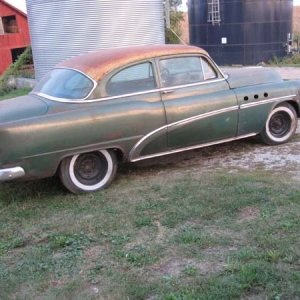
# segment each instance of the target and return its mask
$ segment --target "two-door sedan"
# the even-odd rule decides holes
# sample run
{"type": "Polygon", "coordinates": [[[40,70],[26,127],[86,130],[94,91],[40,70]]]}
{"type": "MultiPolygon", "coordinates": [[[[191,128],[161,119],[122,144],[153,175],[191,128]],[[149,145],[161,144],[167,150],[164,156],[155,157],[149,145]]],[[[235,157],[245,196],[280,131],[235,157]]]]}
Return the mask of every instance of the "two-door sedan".
{"type": "Polygon", "coordinates": [[[100,190],[108,186],[115,177],[119,163],[125,161],[135,162],[141,160],[258,135],[263,142],[270,145],[285,143],[292,138],[295,132],[299,115],[300,81],[285,81],[275,72],[262,68],[236,69],[224,74],[205,51],[197,47],[178,45],[158,45],[109,49],[87,54],[64,61],[43,78],[29,95],[2,101],[0,103],[0,181],[19,179],[33,179],[53,176],[58,173],[63,184],[70,191],[76,194],[100,190]]]}

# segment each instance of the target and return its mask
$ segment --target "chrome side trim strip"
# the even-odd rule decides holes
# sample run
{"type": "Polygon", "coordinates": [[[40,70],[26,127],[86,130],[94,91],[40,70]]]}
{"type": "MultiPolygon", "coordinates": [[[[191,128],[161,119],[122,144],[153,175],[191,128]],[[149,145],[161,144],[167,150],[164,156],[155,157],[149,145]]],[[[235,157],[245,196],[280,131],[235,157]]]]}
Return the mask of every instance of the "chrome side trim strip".
{"type": "Polygon", "coordinates": [[[203,119],[209,117],[224,113],[237,110],[239,109],[239,106],[233,106],[231,107],[230,107],[206,113],[196,116],[191,117],[183,120],[178,121],[168,125],[168,128],[175,127],[175,126],[187,124],[191,122],[203,119]]]}
{"type": "MultiPolygon", "coordinates": [[[[70,148],[57,150],[50,152],[45,152],[40,154],[36,154],[28,156],[21,157],[21,159],[26,159],[44,156],[47,155],[57,154],[62,153],[64,154],[69,153],[73,153],[77,154],[87,152],[99,150],[104,150],[110,148],[118,148],[117,143],[116,144],[114,140],[113,141],[109,141],[97,144],[92,144],[70,148]]],[[[142,137],[143,136],[138,135],[133,137],[125,138],[122,141],[124,142],[136,139],[136,140],[142,137]]]]}
{"type": "Polygon", "coordinates": [[[136,162],[141,160],[153,158],[161,156],[166,155],[172,154],[185,151],[192,150],[196,149],[210,146],[233,141],[249,137],[255,136],[258,133],[253,133],[249,134],[237,137],[231,138],[226,139],[208,143],[192,146],[164,152],[152,155],[144,156],[129,161],[134,162],[136,162]]]}
{"type": "Polygon", "coordinates": [[[19,167],[12,167],[14,168],[0,169],[0,182],[2,181],[6,181],[16,179],[24,176],[25,174],[25,172],[23,168],[19,167]]]}
{"type": "Polygon", "coordinates": [[[252,107],[258,106],[266,104],[280,101],[289,100],[293,97],[296,97],[295,93],[294,95],[290,95],[282,97],[275,98],[264,100],[258,100],[258,101],[253,103],[245,104],[240,105],[240,109],[246,109],[252,107]]]}
{"type": "Polygon", "coordinates": [[[122,99],[122,98],[135,96],[144,95],[156,92],[165,92],[170,90],[174,90],[181,88],[197,86],[200,86],[204,84],[208,84],[218,82],[226,81],[226,78],[218,78],[220,79],[215,79],[199,82],[183,85],[175,86],[164,88],[159,88],[140,92],[134,93],[124,94],[116,96],[112,96],[87,100],[89,99],[76,99],[71,100],[59,98],[52,97],[44,94],[42,93],[35,93],[31,92],[31,93],[42,97],[51,100],[63,103],[90,103],[99,102],[118,99],[122,99]]]}
{"type": "Polygon", "coordinates": [[[168,128],[168,125],[164,125],[166,126],[163,126],[147,134],[137,142],[131,150],[129,156],[130,158],[132,155],[139,146],[147,139],[151,136],[155,134],[160,131],[162,131],[167,128],[168,128]]]}
{"type": "Polygon", "coordinates": [[[183,125],[196,121],[203,119],[220,114],[236,110],[238,110],[239,106],[233,106],[231,107],[230,107],[214,111],[195,116],[182,120],[166,125],[163,126],[153,131],[152,131],[146,135],[134,145],[130,152],[129,157],[133,157],[132,156],[138,147],[146,140],[151,136],[157,133],[166,129],[173,129],[174,127],[183,125]]]}

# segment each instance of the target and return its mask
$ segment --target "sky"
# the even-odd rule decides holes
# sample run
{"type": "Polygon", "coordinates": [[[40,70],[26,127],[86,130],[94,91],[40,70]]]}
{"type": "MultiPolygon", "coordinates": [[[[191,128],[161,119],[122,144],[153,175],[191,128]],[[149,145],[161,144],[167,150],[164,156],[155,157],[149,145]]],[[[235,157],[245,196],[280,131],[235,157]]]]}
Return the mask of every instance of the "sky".
{"type": "MultiPolygon", "coordinates": [[[[13,5],[24,12],[26,12],[26,5],[25,0],[4,0],[7,1],[9,3],[13,5]]],[[[185,3],[188,1],[184,0],[183,1],[181,1],[185,4],[181,6],[183,10],[187,10],[186,7],[185,3]]],[[[294,0],[294,5],[300,6],[300,0],[294,0]]]]}

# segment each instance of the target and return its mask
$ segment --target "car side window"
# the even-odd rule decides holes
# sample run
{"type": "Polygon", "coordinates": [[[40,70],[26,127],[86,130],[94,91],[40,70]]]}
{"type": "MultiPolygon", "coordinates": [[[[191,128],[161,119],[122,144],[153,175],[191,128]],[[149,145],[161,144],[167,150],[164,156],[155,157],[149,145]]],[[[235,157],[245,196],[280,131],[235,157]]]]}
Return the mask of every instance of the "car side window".
{"type": "Polygon", "coordinates": [[[163,59],[159,61],[159,67],[161,80],[163,87],[182,85],[194,83],[199,82],[205,80],[203,75],[201,62],[199,57],[179,57],[177,58],[163,59]]]}
{"type": "Polygon", "coordinates": [[[153,68],[151,62],[146,62],[140,64],[128,67],[120,71],[110,78],[106,86],[106,91],[108,95],[113,96],[133,93],[150,90],[155,88],[156,84],[153,73],[153,68]]]}
{"type": "Polygon", "coordinates": [[[207,59],[202,57],[201,59],[202,63],[204,78],[205,80],[217,78],[217,74],[213,67],[211,65],[208,61],[207,59]]]}

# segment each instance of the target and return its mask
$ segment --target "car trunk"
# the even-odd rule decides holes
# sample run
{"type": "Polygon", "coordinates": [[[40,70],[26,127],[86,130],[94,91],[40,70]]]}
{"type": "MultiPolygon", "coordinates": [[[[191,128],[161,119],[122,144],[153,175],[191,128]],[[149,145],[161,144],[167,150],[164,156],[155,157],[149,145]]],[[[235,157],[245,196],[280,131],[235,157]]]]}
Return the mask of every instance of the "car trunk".
{"type": "Polygon", "coordinates": [[[25,95],[27,96],[23,96],[6,100],[0,101],[0,124],[17,120],[26,119],[46,114],[48,110],[48,106],[42,99],[35,96],[29,95],[25,95]]]}

